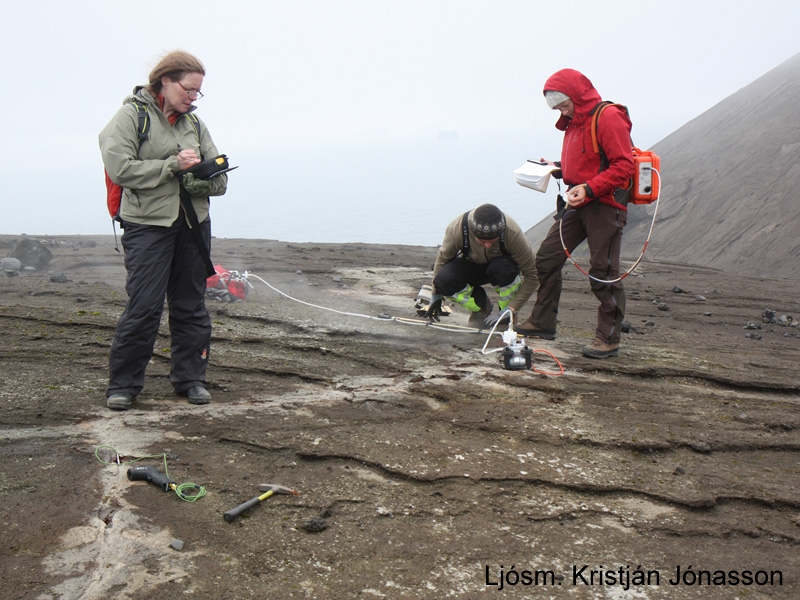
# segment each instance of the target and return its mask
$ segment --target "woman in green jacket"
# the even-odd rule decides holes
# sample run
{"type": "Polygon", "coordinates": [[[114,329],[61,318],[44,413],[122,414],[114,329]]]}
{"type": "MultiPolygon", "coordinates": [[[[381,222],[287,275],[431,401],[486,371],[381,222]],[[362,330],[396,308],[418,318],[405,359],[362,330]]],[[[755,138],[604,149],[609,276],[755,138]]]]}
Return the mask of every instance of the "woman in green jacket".
{"type": "Polygon", "coordinates": [[[176,393],[186,395],[191,404],[206,404],[212,399],[206,387],[206,368],[208,364],[211,324],[204,300],[211,235],[208,197],[225,194],[228,178],[224,174],[207,181],[184,177],[181,184],[179,172],[219,154],[204,123],[193,114],[195,101],[203,97],[201,89],[206,70],[197,58],[185,52],[173,51],[164,56],[150,74],[148,86],[137,87],[99,135],[102,159],[109,179],[123,188],[119,217],[124,231],[122,238],[127,274],[126,288],[129,298],[116,329],[110,353],[107,406],[114,410],[127,410],[144,386],[145,369],[152,355],[166,296],[169,314],[171,364],[170,379],[176,393]],[[145,108],[149,126],[146,139],[139,139],[140,108],[145,108]],[[193,211],[181,205],[181,185],[193,211]],[[196,214],[198,223],[193,230],[187,210],[196,214]]]}

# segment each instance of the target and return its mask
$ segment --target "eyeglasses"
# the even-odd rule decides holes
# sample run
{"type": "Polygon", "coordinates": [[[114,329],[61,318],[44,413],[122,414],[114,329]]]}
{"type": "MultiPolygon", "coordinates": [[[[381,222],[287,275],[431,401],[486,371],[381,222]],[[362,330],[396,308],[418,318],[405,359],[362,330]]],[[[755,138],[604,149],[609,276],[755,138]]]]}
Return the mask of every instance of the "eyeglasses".
{"type": "Polygon", "coordinates": [[[184,86],[180,81],[176,81],[181,88],[185,91],[188,97],[197,100],[202,99],[205,95],[198,89],[189,89],[184,86]]]}

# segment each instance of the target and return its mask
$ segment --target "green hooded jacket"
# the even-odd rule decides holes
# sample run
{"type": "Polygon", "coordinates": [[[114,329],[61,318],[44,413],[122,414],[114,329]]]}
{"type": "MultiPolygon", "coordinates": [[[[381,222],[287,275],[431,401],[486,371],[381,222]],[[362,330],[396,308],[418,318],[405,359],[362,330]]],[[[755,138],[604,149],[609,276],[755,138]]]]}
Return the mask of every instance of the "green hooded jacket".
{"type": "MultiPolygon", "coordinates": [[[[122,220],[144,225],[171,226],[178,218],[180,205],[179,192],[180,186],[175,174],[179,169],[177,155],[181,150],[192,149],[203,159],[217,157],[219,153],[203,122],[188,113],[180,116],[172,126],[150,92],[141,87],[136,87],[133,93],[124,99],[123,105],[98,136],[103,163],[110,179],[124,189],[121,203],[120,216],[122,220]],[[138,137],[138,111],[133,99],[145,104],[150,122],[149,137],[140,143],[138,137]]],[[[191,197],[199,222],[203,222],[209,215],[209,199],[204,197],[191,197]]],[[[213,178],[211,195],[218,196],[225,194],[227,184],[227,174],[213,178]]]]}

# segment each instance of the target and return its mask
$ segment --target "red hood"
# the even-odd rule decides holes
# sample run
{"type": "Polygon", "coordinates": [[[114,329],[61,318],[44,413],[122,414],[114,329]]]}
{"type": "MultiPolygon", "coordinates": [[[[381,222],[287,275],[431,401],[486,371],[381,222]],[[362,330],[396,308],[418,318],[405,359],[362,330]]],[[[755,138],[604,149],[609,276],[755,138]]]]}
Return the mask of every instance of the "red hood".
{"type": "MultiPolygon", "coordinates": [[[[572,120],[581,121],[589,115],[591,111],[602,99],[600,95],[586,76],[573,69],[562,69],[549,77],[544,86],[543,91],[558,91],[566,95],[573,101],[575,112],[572,120]]],[[[565,130],[571,118],[562,116],[557,120],[556,127],[560,130],[565,130]]]]}

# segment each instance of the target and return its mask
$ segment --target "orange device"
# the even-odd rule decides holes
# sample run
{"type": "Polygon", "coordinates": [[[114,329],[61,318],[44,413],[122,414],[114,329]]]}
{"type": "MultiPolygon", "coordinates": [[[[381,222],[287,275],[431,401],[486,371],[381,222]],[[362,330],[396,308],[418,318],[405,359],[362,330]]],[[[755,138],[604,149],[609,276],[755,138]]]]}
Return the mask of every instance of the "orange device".
{"type": "Polygon", "coordinates": [[[631,204],[649,204],[655,201],[659,197],[660,189],[660,159],[657,155],[650,151],[642,151],[637,148],[633,149],[635,168],[630,200],[631,204]],[[656,171],[655,175],[652,171],[656,171]]]}

